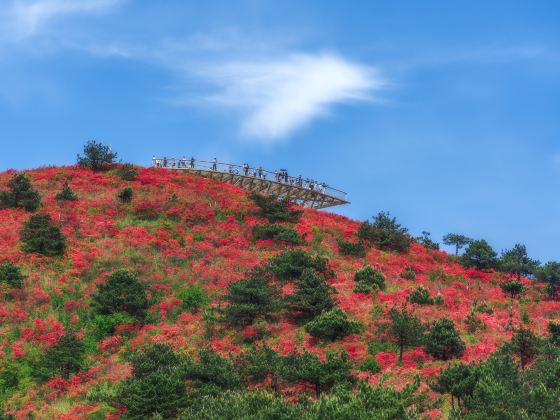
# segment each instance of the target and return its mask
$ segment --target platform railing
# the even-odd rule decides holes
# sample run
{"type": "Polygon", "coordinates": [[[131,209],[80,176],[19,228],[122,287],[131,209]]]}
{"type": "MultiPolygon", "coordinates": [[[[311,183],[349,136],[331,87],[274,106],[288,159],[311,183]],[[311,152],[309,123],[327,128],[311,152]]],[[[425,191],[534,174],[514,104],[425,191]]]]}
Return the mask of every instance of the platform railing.
{"type": "Polygon", "coordinates": [[[247,165],[241,165],[214,161],[210,161],[188,158],[164,158],[152,157],[152,167],[172,169],[189,170],[200,170],[234,174],[249,177],[271,181],[292,186],[326,195],[345,201],[347,196],[346,192],[337,189],[329,186],[325,183],[308,178],[290,176],[285,169],[274,171],[267,170],[261,167],[254,167],[247,165]]]}

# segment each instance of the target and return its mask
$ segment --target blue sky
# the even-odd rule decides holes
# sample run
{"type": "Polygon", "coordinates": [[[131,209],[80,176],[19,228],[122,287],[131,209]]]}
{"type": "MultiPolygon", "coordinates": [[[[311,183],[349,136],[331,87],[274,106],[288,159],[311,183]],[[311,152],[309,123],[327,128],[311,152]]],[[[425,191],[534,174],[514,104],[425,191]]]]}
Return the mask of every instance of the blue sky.
{"type": "Polygon", "coordinates": [[[148,165],[151,155],[188,155],[281,168],[315,178],[347,191],[352,204],[332,210],[357,219],[366,219],[381,210],[388,210],[415,234],[427,229],[438,241],[445,232],[460,232],[476,238],[486,238],[498,251],[524,242],[532,255],[542,260],[560,259],[560,16],[560,5],[553,1],[423,1],[288,1],[82,0],[2,0],[0,19],[0,169],[22,169],[51,164],[72,164],[85,141],[93,138],[112,145],[124,161],[148,165]]]}

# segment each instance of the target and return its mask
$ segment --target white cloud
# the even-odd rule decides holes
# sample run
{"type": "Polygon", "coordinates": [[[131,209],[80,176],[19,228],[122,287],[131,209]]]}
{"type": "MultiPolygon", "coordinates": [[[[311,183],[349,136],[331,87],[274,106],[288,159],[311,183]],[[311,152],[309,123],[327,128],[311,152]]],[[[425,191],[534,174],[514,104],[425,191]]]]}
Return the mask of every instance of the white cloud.
{"type": "Polygon", "coordinates": [[[376,99],[375,94],[386,85],[376,69],[352,62],[333,54],[293,54],[280,59],[267,60],[219,62],[197,68],[196,76],[209,83],[216,90],[212,93],[204,95],[207,103],[241,111],[242,118],[242,133],[247,136],[272,142],[286,136],[317,118],[327,115],[334,105],[359,101],[370,101],[376,99]]]}
{"type": "Polygon", "coordinates": [[[74,15],[85,15],[103,13],[111,10],[125,0],[13,0],[8,8],[4,10],[4,14],[5,26],[10,28],[10,35],[20,39],[29,37],[38,34],[51,21],[59,17],[74,15]]]}

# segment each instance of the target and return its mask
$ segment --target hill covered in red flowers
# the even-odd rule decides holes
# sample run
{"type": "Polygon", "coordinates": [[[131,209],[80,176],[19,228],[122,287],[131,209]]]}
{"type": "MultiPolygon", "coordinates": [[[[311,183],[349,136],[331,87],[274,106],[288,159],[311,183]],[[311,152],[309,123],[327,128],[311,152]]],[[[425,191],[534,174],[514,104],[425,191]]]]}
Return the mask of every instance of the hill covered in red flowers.
{"type": "MultiPolygon", "coordinates": [[[[0,400],[5,418],[229,418],[226,409],[243,410],[251,405],[242,394],[251,395],[252,403],[291,417],[320,418],[323,409],[334,418],[344,418],[344,404],[357,404],[365,411],[354,418],[442,418],[457,412],[476,412],[464,401],[480,392],[475,383],[486,376],[469,371],[453,384],[472,376],[472,388],[462,393],[446,383],[440,374],[449,366],[477,366],[509,343],[510,348],[523,339],[518,331],[530,331],[529,352],[523,353],[523,342],[510,352],[515,363],[521,361],[522,371],[538,362],[535,340],[549,340],[560,314],[560,302],[547,296],[541,283],[522,277],[520,293],[505,294],[501,284],[511,280],[508,274],[464,268],[455,256],[413,242],[402,252],[381,248],[358,235],[361,223],[335,214],[308,209],[270,208],[270,201],[248,196],[244,190],[221,182],[162,169],[128,168],[96,172],[78,167],[48,167],[25,172],[33,189],[40,194],[40,207],[16,205],[0,209],[0,400]],[[169,383],[174,377],[180,378],[178,387],[169,383]],[[161,391],[166,401],[150,393],[161,391]],[[370,403],[376,394],[383,403],[370,403]],[[39,243],[44,234],[51,243],[39,243]]],[[[15,172],[0,173],[0,189],[7,191],[15,172]]],[[[253,418],[281,418],[263,409],[253,418]]],[[[558,390],[560,367],[548,387],[558,390]]]]}

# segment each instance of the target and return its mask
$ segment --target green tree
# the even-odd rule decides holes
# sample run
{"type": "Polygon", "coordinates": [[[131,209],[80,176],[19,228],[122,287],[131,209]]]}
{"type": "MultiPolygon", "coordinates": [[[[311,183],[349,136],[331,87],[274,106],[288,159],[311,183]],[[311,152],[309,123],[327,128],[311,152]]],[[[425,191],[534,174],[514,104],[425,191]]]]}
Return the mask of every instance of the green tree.
{"type": "Polygon", "coordinates": [[[361,224],[358,230],[358,236],[361,240],[369,242],[378,248],[384,250],[390,250],[400,252],[406,252],[411,244],[412,239],[408,233],[408,230],[397,223],[396,218],[390,216],[389,212],[379,212],[374,218],[372,223],[366,221],[361,224]]]}
{"type": "Polygon", "coordinates": [[[279,291],[268,280],[262,273],[257,272],[253,272],[246,278],[230,284],[225,298],[229,305],[224,310],[225,320],[232,325],[247,325],[258,319],[262,319],[269,320],[274,318],[274,314],[279,308],[279,291]]]}
{"type": "Polygon", "coordinates": [[[516,244],[511,250],[503,251],[498,264],[500,270],[517,276],[518,280],[520,280],[522,275],[525,276],[532,274],[540,263],[537,261],[529,258],[525,245],[520,244],[516,244]]]}
{"type": "Polygon", "coordinates": [[[389,317],[390,323],[388,326],[388,333],[391,340],[393,342],[399,347],[399,360],[401,363],[404,350],[407,347],[419,345],[422,341],[424,333],[424,328],[420,319],[413,314],[405,305],[399,310],[395,307],[391,308],[389,312],[389,317]]]}
{"type": "Polygon", "coordinates": [[[40,199],[40,195],[38,191],[32,188],[31,182],[25,173],[15,173],[8,183],[9,191],[0,191],[0,208],[22,208],[30,212],[37,210],[41,204],[40,199]]]}
{"type": "Polygon", "coordinates": [[[303,212],[300,210],[295,210],[290,202],[286,200],[280,199],[274,196],[266,196],[254,193],[248,196],[259,208],[259,216],[267,219],[271,223],[284,222],[297,223],[299,220],[303,212]]]}
{"type": "Polygon", "coordinates": [[[189,284],[186,288],[180,289],[177,294],[177,297],[182,301],[181,308],[183,310],[187,310],[193,313],[197,312],[201,309],[207,307],[211,300],[207,292],[201,285],[195,284],[189,284]]]}
{"type": "Polygon", "coordinates": [[[156,413],[164,418],[174,418],[179,411],[186,406],[188,399],[185,380],[186,376],[185,362],[166,344],[152,344],[133,353],[131,359],[133,370],[133,375],[120,384],[117,401],[128,409],[124,418],[139,419],[150,418],[156,413]]]}
{"type": "Polygon", "coordinates": [[[77,201],[78,197],[75,192],[71,189],[67,181],[63,184],[63,186],[62,190],[58,193],[56,194],[55,199],[55,200],[60,201],[77,201]]]}
{"type": "Polygon", "coordinates": [[[540,344],[540,340],[534,333],[532,330],[524,328],[515,329],[512,338],[509,344],[511,352],[519,357],[521,369],[525,369],[526,365],[533,359],[538,352],[538,348],[540,344]]]}
{"type": "Polygon", "coordinates": [[[464,235],[460,234],[453,233],[449,233],[443,237],[443,243],[448,246],[455,246],[455,254],[457,257],[459,250],[466,246],[470,244],[473,240],[464,235]]]}
{"type": "Polygon", "coordinates": [[[305,250],[297,249],[292,250],[287,250],[271,258],[267,264],[267,268],[279,281],[291,281],[298,280],[302,275],[304,270],[309,268],[313,269],[329,278],[330,273],[327,267],[327,259],[317,256],[315,257],[305,250]]]}
{"type": "Polygon", "coordinates": [[[131,181],[135,180],[138,175],[138,171],[137,170],[133,165],[129,164],[123,164],[118,168],[117,173],[119,177],[123,180],[127,181],[131,181]]]}
{"type": "Polygon", "coordinates": [[[304,320],[309,320],[314,318],[320,314],[335,307],[336,302],[332,295],[336,293],[336,289],[326,283],[325,278],[313,269],[308,268],[303,271],[300,279],[296,284],[296,289],[294,293],[286,297],[289,309],[294,312],[297,318],[304,320]]]}
{"type": "Polygon", "coordinates": [[[338,307],[334,307],[333,309],[321,313],[314,319],[306,324],[305,325],[305,331],[315,337],[333,341],[339,338],[342,338],[348,335],[361,332],[364,327],[358,322],[349,320],[347,314],[338,307]]]}
{"type": "Polygon", "coordinates": [[[261,383],[269,377],[271,380],[271,387],[275,392],[279,392],[281,381],[285,378],[288,367],[285,358],[279,354],[274,350],[267,346],[259,346],[252,350],[242,353],[236,362],[236,365],[242,373],[247,384],[256,384],[261,383]]]}
{"type": "Polygon", "coordinates": [[[47,256],[55,256],[62,255],[66,248],[66,241],[64,236],[58,227],[53,222],[50,215],[43,213],[33,214],[24,224],[20,232],[20,239],[23,243],[22,248],[25,252],[32,253],[36,253],[47,256]]]}
{"type": "Polygon", "coordinates": [[[282,241],[288,243],[296,245],[301,245],[305,244],[298,232],[291,226],[285,226],[277,224],[273,224],[269,225],[255,225],[253,228],[253,236],[254,240],[259,240],[266,239],[282,241]]]}
{"type": "Polygon", "coordinates": [[[416,238],[417,242],[424,246],[426,248],[434,250],[439,250],[440,246],[439,243],[435,242],[431,237],[431,236],[430,232],[424,231],[420,234],[422,235],[416,238]]]}
{"type": "Polygon", "coordinates": [[[10,263],[6,262],[0,264],[0,282],[5,284],[11,288],[22,288],[23,284],[24,278],[19,267],[10,263]]]}
{"type": "Polygon", "coordinates": [[[366,256],[367,250],[362,239],[356,242],[352,242],[346,241],[341,238],[337,238],[337,242],[340,254],[343,255],[352,256],[358,258],[362,258],[366,256]]]}
{"type": "Polygon", "coordinates": [[[527,288],[518,280],[510,280],[500,284],[501,290],[502,288],[503,293],[509,295],[513,299],[514,299],[527,291],[527,288]]]}
{"type": "Polygon", "coordinates": [[[123,190],[118,193],[117,197],[120,202],[124,204],[127,204],[131,202],[133,198],[134,193],[132,188],[130,187],[125,187],[123,190]]]}
{"type": "Polygon", "coordinates": [[[179,418],[182,420],[204,420],[227,419],[241,419],[250,420],[254,419],[265,420],[287,420],[304,418],[303,406],[297,403],[293,403],[286,400],[271,393],[261,390],[251,390],[247,391],[226,391],[216,396],[209,396],[202,399],[194,400],[187,409],[182,412],[179,418]]]}
{"type": "Polygon", "coordinates": [[[560,346],[560,323],[556,322],[549,321],[547,325],[547,329],[549,336],[549,342],[556,346],[560,346]]]}
{"type": "Polygon", "coordinates": [[[85,345],[72,333],[68,333],[61,336],[58,340],[56,344],[48,348],[40,359],[36,372],[39,379],[44,380],[57,376],[61,376],[67,379],[72,374],[78,371],[82,368],[85,351],[85,345]]]}
{"type": "Polygon", "coordinates": [[[385,277],[381,271],[381,270],[373,268],[369,264],[356,272],[354,276],[354,284],[355,282],[354,292],[365,293],[369,293],[374,290],[385,290],[385,277]]]}
{"type": "Polygon", "coordinates": [[[535,270],[535,276],[539,281],[547,283],[549,286],[549,295],[556,296],[556,290],[560,285],[560,262],[548,262],[535,270]]]}
{"type": "Polygon", "coordinates": [[[408,299],[411,303],[415,303],[421,305],[431,305],[435,303],[434,298],[430,297],[428,290],[422,286],[418,286],[409,294],[408,299]]]}
{"type": "Polygon", "coordinates": [[[430,326],[425,337],[425,347],[427,352],[437,359],[448,360],[455,357],[459,357],[463,355],[465,348],[465,344],[461,338],[452,320],[444,317],[437,320],[430,326]]]}
{"type": "Polygon", "coordinates": [[[190,387],[193,388],[193,396],[218,395],[224,391],[241,389],[243,384],[241,375],[233,363],[211,350],[204,349],[199,352],[199,361],[191,360],[187,362],[186,374],[190,387]]]}
{"type": "Polygon", "coordinates": [[[306,381],[314,385],[317,398],[323,393],[327,392],[335,386],[349,386],[355,383],[355,379],[351,372],[352,364],[349,360],[345,352],[335,353],[328,353],[325,361],[321,361],[317,355],[307,352],[300,355],[293,355],[287,356],[286,365],[290,367],[286,375],[290,382],[306,381]]]}
{"type": "Polygon", "coordinates": [[[479,270],[486,270],[495,268],[497,264],[497,254],[485,240],[474,240],[471,241],[460,260],[463,265],[468,268],[475,268],[479,270]]]}
{"type": "Polygon", "coordinates": [[[128,313],[140,322],[144,321],[149,305],[146,292],[147,288],[145,284],[139,281],[136,273],[125,270],[117,270],[110,275],[105,282],[97,286],[97,290],[92,297],[93,305],[94,310],[99,314],[104,315],[110,315],[122,312],[128,313]]]}
{"type": "Polygon", "coordinates": [[[77,156],[77,164],[95,171],[105,170],[113,165],[117,157],[117,153],[113,152],[110,146],[101,143],[94,140],[90,140],[84,145],[82,157],[79,153],[77,156]]]}
{"type": "Polygon", "coordinates": [[[477,366],[463,363],[456,363],[449,366],[440,372],[435,382],[429,385],[435,391],[444,394],[450,394],[451,398],[452,408],[455,409],[455,398],[457,401],[458,408],[461,409],[467,397],[471,397],[480,376],[477,366]]]}

